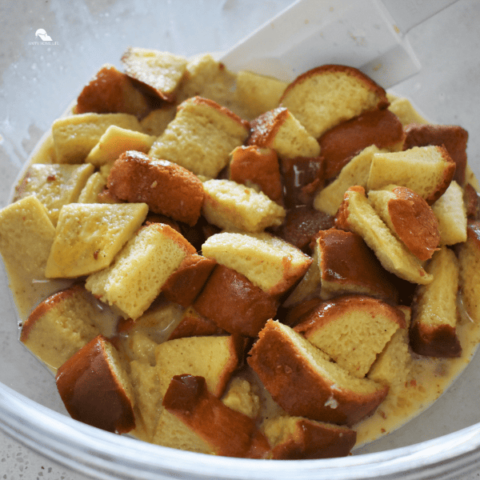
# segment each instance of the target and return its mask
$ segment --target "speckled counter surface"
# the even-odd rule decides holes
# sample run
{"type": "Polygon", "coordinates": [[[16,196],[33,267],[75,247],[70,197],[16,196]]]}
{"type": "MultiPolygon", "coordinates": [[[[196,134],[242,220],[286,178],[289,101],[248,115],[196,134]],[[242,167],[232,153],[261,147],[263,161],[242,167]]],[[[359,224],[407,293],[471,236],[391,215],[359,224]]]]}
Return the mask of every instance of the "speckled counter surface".
{"type": "MultiPolygon", "coordinates": [[[[112,0],[81,0],[69,3],[69,10],[59,0],[45,1],[22,1],[0,0],[0,29],[2,33],[2,48],[0,52],[0,135],[15,138],[19,142],[0,143],[0,168],[5,162],[23,163],[33,147],[52,122],[65,108],[82,86],[103,62],[119,63],[118,58],[125,47],[131,45],[161,49],[187,55],[208,51],[224,51],[257,27],[290,4],[291,0],[210,0],[160,1],[154,4],[148,1],[131,3],[112,0]],[[86,31],[76,27],[70,16],[93,19],[110,17],[113,25],[116,21],[115,15],[124,14],[137,18],[137,29],[129,29],[123,24],[122,45],[112,45],[100,52],[95,51],[95,38],[109,34],[89,27],[86,31]],[[77,66],[67,77],[68,81],[48,91],[37,79],[44,78],[48,84],[55,82],[56,50],[67,49],[78,56],[77,66]],[[9,114],[13,96],[20,107],[31,115],[32,121],[15,136],[16,125],[9,114]],[[43,27],[57,44],[47,51],[29,43],[36,41],[35,32],[43,27]],[[155,28],[153,17],[158,19],[158,40],[155,45],[146,44],[143,29],[155,28]],[[34,107],[42,110],[41,116],[35,115],[34,107]],[[96,61],[92,66],[91,55],[96,61]]],[[[479,173],[480,139],[476,134],[480,101],[480,28],[480,2],[473,0],[461,0],[422,25],[411,30],[407,36],[423,67],[420,73],[396,86],[394,92],[410,96],[427,117],[441,123],[458,123],[470,131],[469,160],[475,163],[475,171],[479,173]]],[[[40,456],[0,432],[0,479],[83,480],[90,477],[75,473],[40,456]]],[[[440,435],[449,430],[439,413],[428,411],[428,431],[440,435]]],[[[471,409],[473,421],[480,422],[480,414],[476,400],[462,404],[462,408],[471,409]]],[[[17,372],[0,372],[0,381],[14,388],[14,377],[17,372]]],[[[466,476],[456,476],[457,480],[471,480],[480,478],[480,464],[476,471],[466,476]]],[[[8,191],[2,190],[0,194],[1,207],[7,202],[8,191]]],[[[6,185],[13,183],[13,177],[3,179],[6,185]]],[[[461,419],[458,429],[475,422],[465,423],[461,419]]],[[[399,431],[399,436],[409,434],[407,428],[399,431]]],[[[461,380],[455,385],[464,388],[461,380]]]]}

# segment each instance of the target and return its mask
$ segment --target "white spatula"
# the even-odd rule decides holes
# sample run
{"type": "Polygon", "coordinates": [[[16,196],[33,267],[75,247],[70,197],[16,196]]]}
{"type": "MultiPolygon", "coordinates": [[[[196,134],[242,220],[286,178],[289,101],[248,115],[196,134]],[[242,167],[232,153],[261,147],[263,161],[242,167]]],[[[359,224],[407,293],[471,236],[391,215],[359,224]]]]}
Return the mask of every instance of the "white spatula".
{"type": "Polygon", "coordinates": [[[418,72],[421,67],[405,35],[412,28],[458,0],[299,0],[235,46],[220,59],[232,71],[247,70],[289,81],[305,71],[320,65],[329,63],[344,64],[358,68],[385,88],[389,87],[418,72]]]}

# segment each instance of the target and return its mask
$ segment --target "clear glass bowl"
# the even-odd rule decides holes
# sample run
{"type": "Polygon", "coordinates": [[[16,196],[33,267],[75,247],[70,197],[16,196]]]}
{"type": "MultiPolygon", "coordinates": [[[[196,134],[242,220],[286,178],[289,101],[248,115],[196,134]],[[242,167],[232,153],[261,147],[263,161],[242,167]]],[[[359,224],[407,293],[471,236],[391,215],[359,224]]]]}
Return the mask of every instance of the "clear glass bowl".
{"type": "MultiPolygon", "coordinates": [[[[476,401],[480,382],[480,359],[477,355],[464,373],[434,405],[398,431],[356,451],[349,458],[309,461],[260,461],[214,457],[169,449],[110,434],[70,420],[57,394],[53,377],[18,341],[18,320],[10,294],[5,273],[0,276],[0,360],[0,429],[34,450],[58,462],[97,478],[157,479],[162,478],[274,479],[433,478],[459,478],[476,469],[475,463],[480,457],[480,414],[476,401]]],[[[0,23],[4,37],[0,59],[0,205],[6,205],[13,183],[38,141],[78,94],[82,87],[104,62],[118,65],[121,54],[129,46],[155,48],[189,56],[206,51],[226,51],[253,30],[290,4],[291,0],[271,1],[245,0],[162,2],[114,0],[40,3],[24,1],[0,5],[0,23]],[[42,27],[55,44],[43,45],[35,33],[42,27]]],[[[480,103],[480,64],[478,60],[480,3],[461,0],[413,30],[407,36],[422,65],[421,73],[395,86],[394,92],[409,97],[427,117],[439,123],[458,124],[470,131],[468,152],[470,166],[480,176],[480,139],[475,134],[479,126],[478,107],[480,103]]]]}

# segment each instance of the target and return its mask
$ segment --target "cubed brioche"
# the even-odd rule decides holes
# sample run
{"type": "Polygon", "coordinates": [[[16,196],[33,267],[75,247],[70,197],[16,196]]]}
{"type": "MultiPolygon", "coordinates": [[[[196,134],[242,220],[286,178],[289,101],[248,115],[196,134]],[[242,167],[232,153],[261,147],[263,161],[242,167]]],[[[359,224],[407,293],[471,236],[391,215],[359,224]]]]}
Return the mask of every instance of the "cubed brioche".
{"type": "Polygon", "coordinates": [[[286,325],[270,320],[261,332],[258,340],[250,352],[249,363],[273,398],[289,415],[306,417],[314,420],[351,426],[373,412],[383,400],[388,392],[388,388],[371,381],[354,377],[341,367],[330,361],[329,357],[303,337],[286,325]]]}
{"type": "Polygon", "coordinates": [[[172,332],[168,338],[168,340],[173,340],[179,338],[184,338],[196,336],[212,336],[227,335],[226,331],[216,325],[216,323],[200,314],[191,306],[184,310],[181,320],[172,332]]]}
{"type": "Polygon", "coordinates": [[[387,149],[391,151],[401,150],[403,146],[404,134],[402,125],[396,116],[387,109],[374,109],[366,112],[334,127],[323,134],[318,140],[325,163],[325,178],[330,179],[336,177],[344,166],[356,155],[367,147],[374,145],[380,149],[387,149]]]}
{"type": "Polygon", "coordinates": [[[466,212],[468,219],[477,219],[479,211],[479,196],[477,192],[473,186],[469,183],[467,183],[464,188],[464,199],[466,212]]]}
{"type": "Polygon", "coordinates": [[[387,96],[390,101],[389,110],[396,115],[404,126],[414,123],[419,124],[428,124],[429,122],[424,118],[407,98],[397,97],[392,96],[387,93],[387,96]]]}
{"type": "Polygon", "coordinates": [[[251,282],[243,275],[223,265],[217,265],[212,273],[200,295],[194,303],[194,308],[202,315],[214,321],[216,325],[230,333],[252,337],[256,337],[265,324],[267,320],[275,316],[277,309],[277,303],[273,298],[251,282]]]}
{"type": "Polygon", "coordinates": [[[22,181],[16,188],[15,201],[30,195],[35,195],[46,208],[49,216],[54,226],[56,226],[60,212],[63,206],[77,201],[81,192],[94,170],[93,166],[89,165],[36,164],[32,164],[28,169],[22,181]]]}
{"type": "Polygon", "coordinates": [[[86,157],[99,141],[102,136],[111,125],[114,125],[128,130],[141,131],[141,127],[136,117],[132,115],[123,113],[107,114],[86,113],[58,119],[52,124],[52,134],[54,142],[56,163],[83,163],[86,157]]]}
{"type": "Polygon", "coordinates": [[[200,293],[216,264],[215,260],[207,258],[197,254],[193,254],[186,257],[180,266],[167,280],[162,289],[164,295],[167,300],[177,303],[185,307],[191,306],[200,293]]]}
{"type": "Polygon", "coordinates": [[[471,319],[475,322],[480,322],[480,223],[478,220],[468,222],[466,242],[458,246],[459,278],[459,284],[462,294],[463,307],[471,319]]]}
{"type": "Polygon", "coordinates": [[[270,458],[280,460],[312,459],[342,457],[348,455],[356,442],[356,432],[344,426],[334,425],[326,423],[313,421],[303,417],[279,416],[265,421],[261,426],[272,448],[270,458]]]}
{"type": "Polygon", "coordinates": [[[320,147],[316,139],[309,134],[306,130],[287,108],[279,107],[261,115],[251,122],[252,131],[248,141],[248,145],[256,145],[260,147],[274,149],[280,157],[284,158],[307,157],[317,157],[320,153],[320,147]]]}
{"type": "Polygon", "coordinates": [[[255,420],[259,415],[261,406],[259,397],[255,392],[252,384],[246,379],[239,377],[234,377],[230,382],[221,400],[226,406],[255,420]]]}
{"type": "Polygon", "coordinates": [[[454,178],[462,187],[465,182],[465,171],[467,163],[467,153],[466,153],[468,138],[468,132],[460,126],[450,125],[438,125],[410,124],[405,127],[405,133],[406,135],[404,147],[405,150],[415,147],[419,147],[431,145],[436,145],[445,147],[450,156],[455,163],[456,167],[454,178]]]}
{"type": "Polygon", "coordinates": [[[129,317],[136,319],[141,316],[159,294],[162,287],[168,278],[180,265],[187,255],[195,253],[195,249],[177,232],[167,225],[161,224],[153,224],[141,228],[116,257],[112,265],[107,268],[89,276],[86,282],[86,288],[104,302],[116,307],[125,318],[129,317]]]}
{"type": "Polygon", "coordinates": [[[456,334],[457,312],[456,303],[458,287],[459,268],[457,259],[453,251],[444,246],[433,257],[427,268],[427,272],[433,276],[433,281],[428,285],[418,287],[415,300],[413,306],[412,323],[410,331],[410,341],[412,349],[417,353],[423,355],[448,358],[461,356],[461,346],[456,334]]]}
{"type": "Polygon", "coordinates": [[[344,368],[352,375],[362,379],[367,373],[379,354],[397,330],[406,326],[403,314],[398,310],[384,302],[370,297],[359,295],[341,297],[321,304],[303,320],[300,324],[295,327],[295,331],[303,334],[307,340],[331,357],[339,366],[344,368]]]}
{"type": "Polygon", "coordinates": [[[422,197],[410,189],[405,187],[390,185],[381,190],[371,190],[368,194],[368,200],[376,212],[390,229],[416,257],[422,261],[430,259],[439,246],[440,241],[439,224],[433,210],[422,197]]]}
{"type": "Polygon", "coordinates": [[[77,203],[100,203],[99,198],[99,194],[105,190],[106,184],[106,180],[103,175],[99,172],[95,172],[89,177],[87,182],[81,192],[78,198],[77,203]]]}
{"type": "Polygon", "coordinates": [[[319,190],[316,194],[313,205],[315,209],[322,211],[330,215],[335,215],[343,201],[344,194],[349,187],[357,185],[366,188],[374,153],[378,153],[381,151],[374,145],[366,148],[351,159],[342,169],[336,179],[324,188],[319,190]]]}
{"type": "Polygon", "coordinates": [[[426,273],[421,263],[393,234],[377,214],[368,201],[363,187],[350,187],[345,194],[345,199],[337,214],[336,224],[337,228],[353,231],[362,237],[368,246],[372,249],[382,265],[386,270],[409,282],[423,284],[429,284],[432,280],[432,276],[426,273]]]}
{"type": "Polygon", "coordinates": [[[78,285],[59,292],[47,298],[36,307],[23,325],[20,339],[27,347],[33,353],[51,369],[55,371],[73,355],[85,345],[100,333],[95,323],[97,312],[88,293],[82,286],[78,285]]]}
{"type": "Polygon", "coordinates": [[[175,117],[177,109],[176,105],[166,104],[161,107],[153,110],[146,116],[141,120],[141,126],[143,131],[147,134],[151,136],[157,137],[161,135],[165,130],[168,125],[175,117]]]}
{"type": "Polygon", "coordinates": [[[129,377],[122,366],[121,358],[112,343],[100,334],[92,340],[62,365],[57,372],[56,379],[57,388],[67,410],[72,418],[92,426],[115,433],[127,433],[135,427],[134,404],[134,395],[129,377]]]}
{"type": "Polygon", "coordinates": [[[281,97],[287,85],[287,83],[271,77],[268,77],[244,70],[239,72],[236,77],[236,86],[234,94],[234,98],[237,104],[241,105],[246,114],[246,118],[250,120],[264,113],[277,107],[281,97]]]}
{"type": "Polygon", "coordinates": [[[130,78],[125,74],[117,70],[113,65],[105,64],[96,74],[92,80],[85,86],[77,99],[77,103],[75,109],[75,114],[90,113],[125,113],[134,115],[138,117],[142,117],[149,111],[149,106],[147,98],[138,90],[134,86],[130,78]]]}
{"type": "Polygon", "coordinates": [[[145,202],[151,212],[164,215],[178,221],[184,222],[192,226],[196,224],[200,215],[204,199],[204,190],[201,182],[193,173],[182,167],[168,161],[154,159],[140,152],[132,151],[127,151],[116,160],[109,174],[107,182],[109,191],[117,198],[130,202],[145,202]]]}
{"type": "Polygon", "coordinates": [[[467,238],[467,213],[464,201],[464,191],[454,179],[448,188],[445,192],[432,206],[433,211],[438,221],[438,226],[440,234],[440,243],[443,245],[453,245],[459,243],[465,242],[467,238]]]}
{"type": "Polygon", "coordinates": [[[179,338],[162,343],[156,347],[155,356],[160,385],[160,393],[163,398],[170,384],[171,379],[176,375],[188,374],[193,375],[199,375],[205,378],[208,390],[218,398],[222,395],[233,372],[237,367],[243,355],[244,344],[242,338],[235,336],[206,336],[198,337],[179,338]]]}
{"type": "Polygon", "coordinates": [[[46,278],[72,278],[90,274],[106,268],[110,265],[117,254],[138,229],[146,217],[149,208],[145,203],[118,205],[73,203],[62,208],[55,233],[55,237],[46,266],[45,274],[46,278]]]}
{"type": "Polygon", "coordinates": [[[125,71],[128,76],[137,80],[147,87],[150,92],[154,93],[164,100],[169,101],[174,101],[176,91],[185,71],[187,63],[187,59],[183,57],[166,52],[141,48],[128,48],[121,58],[125,71]]]}
{"type": "Polygon", "coordinates": [[[285,292],[299,279],[303,276],[308,269],[312,260],[297,248],[278,238],[266,233],[250,234],[228,233],[221,233],[209,237],[202,247],[202,252],[204,256],[215,259],[218,263],[230,268],[244,275],[254,284],[270,295],[279,295],[285,292]]]}
{"type": "Polygon", "coordinates": [[[112,125],[106,131],[99,140],[99,141],[86,157],[85,162],[90,163],[97,167],[105,164],[114,162],[120,155],[129,150],[133,150],[146,153],[151,147],[155,139],[155,137],[139,132],[128,130],[112,125]]]}
{"type": "Polygon", "coordinates": [[[199,376],[183,375],[173,377],[163,401],[165,411],[160,418],[159,427],[155,441],[165,446],[212,454],[234,457],[255,458],[264,458],[269,450],[269,443],[257,427],[254,420],[243,414],[229,408],[208,391],[204,377],[199,376]],[[177,427],[173,421],[167,422],[165,417],[167,412],[181,422],[183,428],[177,427]],[[162,434],[158,435],[161,430],[162,434]]]}
{"type": "Polygon", "coordinates": [[[329,129],[343,122],[359,115],[363,112],[375,108],[386,108],[389,103],[384,89],[379,86],[368,77],[355,68],[338,65],[324,65],[308,71],[299,76],[288,86],[280,100],[281,104],[288,109],[300,122],[314,138],[318,138],[329,129]]]}
{"type": "Polygon", "coordinates": [[[215,102],[201,97],[194,97],[183,102],[179,107],[175,119],[169,124],[164,132],[155,142],[149,152],[150,156],[171,161],[180,165],[190,170],[197,175],[203,175],[213,179],[228,164],[229,155],[234,148],[243,144],[249,133],[249,124],[226,108],[221,106],[215,102]]]}
{"type": "Polygon", "coordinates": [[[411,368],[412,358],[409,348],[409,329],[411,317],[411,307],[399,306],[397,308],[402,311],[405,317],[406,328],[399,328],[394,334],[383,350],[378,356],[368,373],[368,378],[382,384],[389,386],[391,393],[392,389],[398,390],[402,388],[407,380],[411,368]]]}
{"type": "Polygon", "coordinates": [[[227,180],[212,179],[204,182],[205,199],[203,204],[202,213],[208,222],[223,229],[250,232],[259,232],[268,227],[281,225],[285,216],[285,209],[273,201],[262,192],[257,192],[252,188],[227,180]]]}
{"type": "Polygon", "coordinates": [[[233,181],[261,191],[273,201],[282,205],[282,182],[277,155],[273,149],[269,148],[263,148],[255,146],[243,146],[235,148],[232,153],[232,157],[229,166],[229,179],[233,181]]]}
{"type": "Polygon", "coordinates": [[[409,188],[421,196],[431,205],[447,190],[455,172],[455,164],[444,147],[438,146],[430,146],[426,147],[415,147],[402,152],[384,153],[374,154],[367,184],[367,190],[377,190],[391,184],[409,188]]]}

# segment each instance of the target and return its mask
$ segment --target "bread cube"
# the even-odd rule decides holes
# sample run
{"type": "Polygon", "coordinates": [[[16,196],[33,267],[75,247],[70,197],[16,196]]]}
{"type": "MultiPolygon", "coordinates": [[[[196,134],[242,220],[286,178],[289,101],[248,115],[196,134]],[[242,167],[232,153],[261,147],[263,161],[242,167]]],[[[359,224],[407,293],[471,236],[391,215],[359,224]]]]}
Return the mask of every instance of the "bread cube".
{"type": "Polygon", "coordinates": [[[105,189],[106,185],[106,180],[100,172],[96,172],[90,176],[87,182],[81,192],[78,198],[77,203],[99,203],[99,194],[105,189]]]}
{"type": "Polygon", "coordinates": [[[381,152],[376,146],[372,145],[363,150],[355,156],[344,166],[335,180],[324,188],[319,190],[315,197],[313,205],[315,209],[322,211],[330,215],[335,215],[343,201],[344,194],[350,186],[359,186],[366,187],[369,175],[370,169],[374,154],[381,152]]]}
{"type": "Polygon", "coordinates": [[[295,327],[295,331],[303,334],[307,340],[331,357],[339,366],[344,368],[352,375],[362,379],[367,373],[379,354],[397,330],[406,327],[404,316],[400,311],[377,299],[361,295],[352,295],[340,297],[320,305],[307,315],[303,321],[295,327]]]}
{"type": "Polygon", "coordinates": [[[207,258],[197,254],[193,254],[185,258],[180,266],[167,280],[162,289],[164,295],[167,300],[177,303],[185,307],[192,305],[206,283],[216,264],[215,260],[207,258]]]}
{"type": "Polygon", "coordinates": [[[201,182],[196,176],[186,169],[168,161],[154,159],[140,152],[127,151],[115,162],[109,174],[107,183],[109,191],[117,198],[131,202],[145,202],[152,212],[165,215],[175,220],[187,223],[192,226],[196,224],[199,218],[204,199],[204,189],[201,182]]]}
{"type": "Polygon", "coordinates": [[[467,217],[469,219],[477,219],[479,211],[479,196],[477,192],[473,186],[469,183],[467,183],[464,188],[464,200],[467,217]]]}
{"type": "Polygon", "coordinates": [[[238,366],[243,355],[244,341],[237,336],[205,336],[198,337],[181,338],[167,341],[157,346],[155,352],[160,385],[161,396],[164,397],[172,378],[176,375],[188,374],[193,375],[199,375],[205,378],[209,392],[219,398],[223,393],[233,372],[238,366]]]}
{"type": "Polygon", "coordinates": [[[421,355],[449,358],[461,356],[461,346],[456,334],[457,312],[456,303],[458,287],[459,268],[457,259],[453,251],[444,246],[436,253],[427,267],[427,272],[433,276],[433,281],[428,285],[418,287],[413,307],[412,324],[410,331],[410,341],[412,349],[421,355]]]}
{"type": "Polygon", "coordinates": [[[200,314],[190,305],[184,312],[180,321],[168,338],[168,340],[172,340],[180,338],[203,336],[213,336],[226,335],[227,333],[225,330],[217,326],[216,323],[200,314]]]}
{"type": "Polygon", "coordinates": [[[267,320],[275,316],[277,309],[277,302],[260,288],[254,285],[243,275],[223,265],[217,265],[207,282],[202,292],[195,302],[194,307],[200,314],[214,321],[216,325],[230,333],[246,336],[256,337],[265,324],[267,320]]]}
{"type": "Polygon", "coordinates": [[[273,149],[267,148],[261,148],[257,146],[242,146],[234,149],[232,153],[232,158],[229,167],[229,179],[233,181],[253,188],[258,191],[262,191],[266,195],[273,201],[281,205],[282,203],[282,182],[277,155],[273,149]]]}
{"type": "Polygon", "coordinates": [[[107,163],[114,162],[123,153],[129,150],[133,150],[141,152],[147,153],[153,144],[155,137],[136,131],[129,130],[112,125],[105,132],[101,137],[98,142],[85,159],[85,163],[90,163],[97,167],[107,163]]]}
{"type": "Polygon", "coordinates": [[[311,258],[304,254],[297,248],[278,238],[266,233],[249,234],[227,233],[221,233],[209,237],[202,247],[202,254],[209,258],[213,258],[219,263],[244,275],[255,285],[259,287],[265,292],[273,296],[280,295],[286,291],[305,274],[312,262],[311,258]]]}
{"type": "Polygon", "coordinates": [[[146,116],[141,120],[141,126],[143,131],[147,134],[156,137],[160,136],[165,130],[167,126],[175,117],[177,109],[175,105],[166,104],[160,108],[153,110],[146,116]]]}
{"type": "Polygon", "coordinates": [[[368,198],[370,203],[381,218],[391,230],[416,257],[423,261],[430,259],[439,246],[440,241],[439,224],[433,210],[422,197],[408,188],[391,185],[381,190],[369,191],[368,198]]]}
{"type": "Polygon", "coordinates": [[[89,165],[32,164],[28,169],[22,181],[16,188],[15,200],[34,194],[47,209],[50,218],[54,226],[57,224],[58,218],[61,208],[65,205],[76,202],[81,192],[94,170],[93,166],[89,165]]]}
{"type": "Polygon", "coordinates": [[[50,368],[55,371],[80,349],[100,333],[95,323],[98,313],[88,292],[79,284],[50,296],[36,307],[23,325],[20,339],[25,346],[50,368]]]}
{"type": "Polygon", "coordinates": [[[385,398],[389,389],[370,380],[352,376],[345,370],[330,360],[328,356],[291,328],[271,319],[260,333],[260,337],[250,352],[249,363],[273,398],[289,415],[306,417],[313,420],[351,426],[372,413],[385,398]]]}
{"type": "Polygon", "coordinates": [[[467,152],[468,132],[460,126],[450,125],[432,125],[410,124],[405,129],[406,135],[404,149],[409,149],[413,147],[419,147],[433,145],[442,146],[446,149],[456,166],[454,179],[462,187],[465,182],[465,171],[467,163],[467,152]]]}
{"type": "Polygon", "coordinates": [[[147,204],[129,204],[121,205],[89,204],[73,203],[62,208],[57,227],[54,240],[46,266],[45,274],[46,278],[72,278],[90,274],[108,267],[116,255],[139,228],[147,215],[148,209],[147,204]]]}
{"type": "Polygon", "coordinates": [[[448,188],[445,192],[432,206],[433,211],[438,221],[438,227],[440,234],[440,243],[443,245],[452,245],[466,241],[467,237],[467,213],[464,201],[464,191],[454,179],[448,188]]]}
{"type": "Polygon", "coordinates": [[[254,389],[251,383],[245,379],[240,377],[234,377],[229,384],[225,393],[221,400],[226,406],[251,418],[256,419],[260,412],[260,398],[254,391],[254,389]]]}
{"type": "Polygon", "coordinates": [[[90,113],[125,113],[134,115],[138,117],[142,117],[149,111],[149,106],[148,101],[144,95],[134,87],[133,83],[129,77],[116,69],[113,65],[105,64],[97,73],[93,79],[85,86],[77,99],[77,104],[75,107],[75,114],[90,113]]]}
{"type": "Polygon", "coordinates": [[[387,109],[374,109],[366,112],[334,127],[323,134],[319,139],[319,143],[325,162],[325,179],[335,178],[341,170],[350,160],[354,156],[369,146],[374,145],[380,149],[387,149],[391,151],[403,150],[404,133],[402,125],[398,118],[387,109]]]}
{"type": "Polygon", "coordinates": [[[404,126],[414,123],[419,124],[427,124],[429,123],[417,110],[413,105],[407,98],[395,97],[387,93],[387,96],[390,101],[389,110],[396,115],[404,126]]]}
{"type": "Polygon", "coordinates": [[[367,245],[372,249],[382,265],[386,270],[411,283],[426,284],[432,282],[432,276],[425,271],[420,260],[416,257],[397,239],[368,202],[363,187],[354,186],[347,190],[344,201],[337,214],[336,223],[337,228],[353,231],[362,237],[367,245]]]}
{"type": "Polygon", "coordinates": [[[234,148],[243,144],[249,133],[249,124],[234,114],[229,110],[210,100],[198,96],[187,100],[180,104],[176,117],[167,127],[163,134],[156,140],[149,152],[149,156],[174,162],[190,170],[197,175],[203,175],[213,179],[228,164],[229,155],[234,148]]]}
{"type": "Polygon", "coordinates": [[[238,72],[236,79],[236,85],[234,98],[236,102],[242,106],[246,114],[246,119],[252,119],[260,115],[265,112],[276,108],[279,104],[280,99],[288,84],[275,78],[260,75],[249,71],[243,71],[238,72]]]}
{"type": "Polygon", "coordinates": [[[86,345],[60,367],[56,376],[56,382],[58,390],[67,410],[72,418],[92,426],[114,433],[127,433],[135,427],[135,418],[133,409],[134,399],[133,390],[128,375],[122,366],[122,361],[115,348],[111,342],[101,335],[96,337],[86,345]]]}
{"type": "Polygon", "coordinates": [[[257,427],[254,420],[228,407],[208,391],[203,376],[180,375],[173,378],[163,401],[164,410],[159,421],[159,426],[154,441],[165,446],[184,449],[202,453],[221,455],[232,457],[257,458],[264,458],[269,450],[269,443],[257,427]]]}
{"type": "Polygon", "coordinates": [[[202,209],[203,214],[207,221],[223,229],[250,232],[259,232],[268,227],[281,225],[285,216],[285,210],[261,192],[257,193],[254,189],[228,180],[211,179],[203,183],[205,198],[202,209]]]}
{"type": "Polygon", "coordinates": [[[390,393],[393,389],[397,390],[403,388],[408,377],[411,368],[412,360],[409,348],[409,329],[411,317],[411,307],[399,306],[397,308],[402,311],[405,317],[406,328],[399,328],[394,334],[383,350],[378,356],[368,373],[368,378],[382,384],[390,386],[390,393]]]}
{"type": "Polygon", "coordinates": [[[382,109],[387,107],[389,103],[384,89],[379,86],[372,80],[355,68],[339,65],[324,65],[308,71],[296,78],[286,89],[280,101],[282,106],[287,107],[313,137],[318,139],[329,129],[360,114],[365,111],[377,108],[382,109]]]}
{"type": "Polygon", "coordinates": [[[167,225],[159,224],[152,224],[140,229],[115,258],[113,264],[107,268],[89,276],[86,282],[86,288],[104,302],[116,307],[125,318],[130,317],[135,320],[142,315],[160,293],[161,289],[168,278],[180,265],[187,255],[195,253],[195,249],[177,232],[167,225]]]}
{"type": "Polygon", "coordinates": [[[174,101],[176,91],[185,71],[188,59],[166,52],[141,48],[128,48],[121,58],[125,71],[128,76],[137,80],[147,87],[149,92],[154,93],[164,100],[169,101],[174,101]]]}
{"type": "Polygon", "coordinates": [[[274,149],[281,158],[310,157],[317,157],[320,153],[320,146],[314,137],[312,137],[302,125],[286,107],[279,107],[261,115],[251,123],[252,131],[248,141],[248,145],[256,145],[260,147],[274,149]]]}
{"type": "Polygon", "coordinates": [[[72,164],[79,163],[83,163],[86,157],[99,141],[102,136],[111,125],[114,125],[128,130],[141,131],[141,127],[136,117],[132,115],[122,113],[108,114],[86,113],[67,117],[56,120],[52,126],[52,133],[55,149],[56,163],[68,163],[72,164]]]}
{"type": "Polygon", "coordinates": [[[262,424],[262,428],[272,448],[270,458],[280,460],[315,459],[348,456],[356,441],[356,432],[344,426],[335,425],[311,420],[302,417],[281,416],[269,419],[262,424]]]}
{"type": "Polygon", "coordinates": [[[403,152],[383,153],[377,153],[373,157],[367,185],[367,190],[377,190],[392,184],[409,188],[421,196],[431,205],[447,190],[455,172],[455,164],[444,147],[438,146],[430,146],[426,147],[415,147],[403,152]]]}
{"type": "Polygon", "coordinates": [[[216,60],[209,54],[204,54],[195,57],[188,62],[185,74],[180,85],[178,95],[178,101],[180,102],[195,96],[200,96],[211,100],[230,109],[239,115],[241,114],[235,106],[234,95],[236,79],[236,75],[227,70],[224,65],[216,60]]]}
{"type": "Polygon", "coordinates": [[[478,221],[469,221],[467,229],[467,238],[466,242],[458,246],[459,278],[459,284],[462,295],[462,300],[465,311],[474,322],[480,322],[480,222],[478,221]]]}

